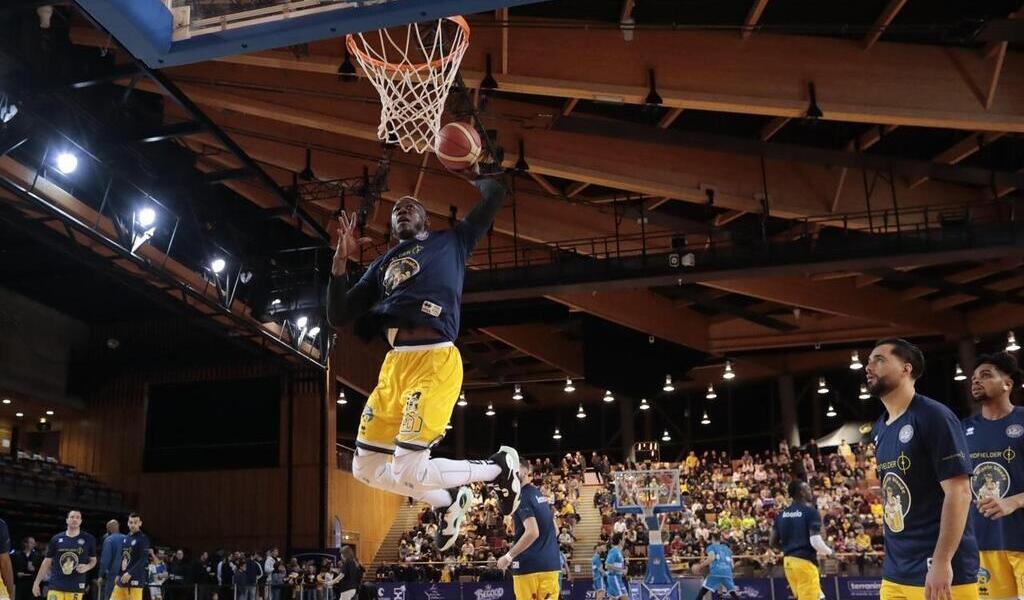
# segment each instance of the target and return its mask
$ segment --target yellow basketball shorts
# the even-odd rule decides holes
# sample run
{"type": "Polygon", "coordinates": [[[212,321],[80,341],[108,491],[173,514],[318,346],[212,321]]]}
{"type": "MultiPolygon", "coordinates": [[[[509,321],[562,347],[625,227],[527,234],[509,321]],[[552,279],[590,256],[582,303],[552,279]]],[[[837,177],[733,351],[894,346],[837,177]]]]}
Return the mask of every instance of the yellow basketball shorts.
{"type": "Polygon", "coordinates": [[[82,592],[68,592],[64,591],[48,590],[46,595],[47,600],[82,600],[84,595],[82,592]]]}
{"type": "Polygon", "coordinates": [[[0,578],[0,599],[9,599],[10,595],[1,577],[0,578]]]}
{"type": "Polygon", "coordinates": [[[822,590],[819,569],[815,563],[798,557],[786,556],[783,563],[785,576],[796,600],[820,600],[822,590]]]}
{"type": "Polygon", "coordinates": [[[560,592],[559,580],[560,572],[555,571],[524,574],[520,575],[513,575],[513,587],[516,600],[558,600],[560,592]]]}
{"type": "MultiPolygon", "coordinates": [[[[883,579],[880,588],[880,600],[925,600],[925,590],[924,586],[912,586],[899,584],[883,579]]],[[[975,583],[951,586],[951,592],[952,600],[979,600],[978,585],[975,583]]]]}
{"type": "Polygon", "coordinates": [[[438,345],[396,348],[388,352],[381,367],[377,385],[369,397],[362,413],[357,438],[357,446],[369,450],[392,453],[396,446],[417,450],[430,448],[443,438],[462,385],[463,373],[461,354],[451,342],[438,345]]]}
{"type": "Polygon", "coordinates": [[[982,551],[978,553],[980,558],[979,581],[979,596],[986,600],[1007,600],[1024,598],[1024,552],[1016,551],[982,551]]]}
{"type": "Polygon", "coordinates": [[[143,600],[143,588],[139,587],[124,587],[116,584],[111,595],[110,600],[143,600]]]}

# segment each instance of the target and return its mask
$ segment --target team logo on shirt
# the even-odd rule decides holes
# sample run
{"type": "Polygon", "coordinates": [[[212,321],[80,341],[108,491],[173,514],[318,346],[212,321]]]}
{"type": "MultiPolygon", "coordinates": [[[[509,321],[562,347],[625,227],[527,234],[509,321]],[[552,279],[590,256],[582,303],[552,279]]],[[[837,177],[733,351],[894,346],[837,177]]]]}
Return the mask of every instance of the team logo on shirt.
{"type": "Polygon", "coordinates": [[[914,434],[914,429],[912,425],[908,424],[902,427],[899,432],[898,436],[900,441],[905,444],[909,442],[913,438],[914,434]]]}
{"type": "Polygon", "coordinates": [[[1010,424],[1006,429],[1006,435],[1011,438],[1020,438],[1024,433],[1024,425],[1018,424],[1010,424]]]}
{"type": "Polygon", "coordinates": [[[390,262],[385,272],[382,283],[385,295],[390,295],[397,287],[410,279],[420,272],[420,264],[412,257],[406,256],[394,260],[390,262]]]}
{"type": "Polygon", "coordinates": [[[72,575],[75,571],[79,563],[78,551],[74,550],[69,551],[65,551],[60,554],[58,561],[62,573],[66,576],[72,575]]]}
{"type": "Polygon", "coordinates": [[[977,501],[987,498],[1001,499],[1006,496],[1010,486],[1010,477],[1008,472],[1001,464],[994,462],[982,462],[975,467],[971,478],[972,490],[977,501]]]}
{"type": "Polygon", "coordinates": [[[884,520],[890,532],[897,533],[903,531],[905,524],[904,520],[909,511],[912,499],[909,488],[902,478],[894,472],[885,473],[881,486],[885,503],[883,511],[884,520]]]}

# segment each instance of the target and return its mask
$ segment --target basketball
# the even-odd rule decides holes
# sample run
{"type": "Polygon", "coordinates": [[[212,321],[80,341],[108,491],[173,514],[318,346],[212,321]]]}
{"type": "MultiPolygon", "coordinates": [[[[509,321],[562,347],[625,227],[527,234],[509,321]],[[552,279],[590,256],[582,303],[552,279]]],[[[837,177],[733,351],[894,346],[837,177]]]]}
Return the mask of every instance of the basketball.
{"type": "Polygon", "coordinates": [[[452,171],[462,171],[470,168],[476,164],[480,157],[482,150],[481,139],[472,125],[461,122],[451,122],[442,127],[438,135],[436,154],[439,161],[448,169],[452,171]]]}

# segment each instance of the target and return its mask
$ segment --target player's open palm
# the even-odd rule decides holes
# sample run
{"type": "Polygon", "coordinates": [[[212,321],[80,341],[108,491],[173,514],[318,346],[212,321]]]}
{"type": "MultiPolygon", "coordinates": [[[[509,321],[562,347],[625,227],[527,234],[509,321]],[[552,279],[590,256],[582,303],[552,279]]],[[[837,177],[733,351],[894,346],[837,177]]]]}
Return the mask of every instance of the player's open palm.
{"type": "Polygon", "coordinates": [[[953,571],[951,562],[939,562],[935,561],[929,568],[925,581],[925,600],[952,600],[951,588],[953,577],[953,571]]]}
{"type": "Polygon", "coordinates": [[[371,238],[358,236],[358,216],[356,212],[348,213],[342,212],[338,218],[339,226],[339,235],[334,258],[334,273],[339,274],[344,272],[345,263],[349,258],[357,255],[360,248],[372,242],[371,238]]]}

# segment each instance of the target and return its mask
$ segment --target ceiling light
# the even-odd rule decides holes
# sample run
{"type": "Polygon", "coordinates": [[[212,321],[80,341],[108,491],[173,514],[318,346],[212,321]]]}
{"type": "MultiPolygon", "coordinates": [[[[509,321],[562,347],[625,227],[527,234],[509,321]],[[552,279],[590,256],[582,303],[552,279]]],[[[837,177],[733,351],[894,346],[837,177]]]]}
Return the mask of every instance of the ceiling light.
{"type": "Polygon", "coordinates": [[[272,300],[271,305],[273,306],[277,306],[281,304],[282,302],[282,300],[280,298],[276,298],[272,300]]]}
{"type": "Polygon", "coordinates": [[[492,74],[491,61],[491,56],[489,53],[485,55],[485,75],[481,81],[479,86],[480,90],[487,91],[498,89],[498,84],[492,74]]]}
{"type": "Polygon", "coordinates": [[[55,414],[53,410],[48,410],[44,413],[48,416],[52,416],[55,414]]]}
{"type": "Polygon", "coordinates": [[[307,335],[312,338],[315,338],[320,332],[320,328],[319,326],[315,326],[309,330],[307,335]]]}
{"type": "Polygon", "coordinates": [[[666,430],[665,430],[661,439],[662,441],[667,442],[671,441],[671,438],[668,431],[666,430]]]}
{"type": "Polygon", "coordinates": [[[518,383],[514,387],[513,400],[519,401],[523,399],[523,395],[521,391],[521,387],[518,383]]]}
{"type": "Polygon", "coordinates": [[[461,407],[464,407],[468,405],[468,401],[466,399],[464,391],[460,392],[458,402],[457,400],[457,405],[461,407]]]}
{"type": "Polygon", "coordinates": [[[850,370],[859,370],[863,368],[863,365],[860,360],[858,352],[854,351],[851,355],[851,362],[849,366],[850,370]]]}
{"type": "Polygon", "coordinates": [[[610,390],[606,390],[603,400],[604,402],[609,403],[614,402],[614,396],[613,396],[611,391],[610,390]]]}
{"type": "Polygon", "coordinates": [[[23,418],[24,417],[24,413],[22,412],[18,412],[14,414],[16,415],[15,416],[19,418],[23,418]]]}
{"type": "Polygon", "coordinates": [[[830,418],[834,417],[838,414],[837,413],[832,404],[829,404],[827,409],[826,416],[830,418]]]}
{"type": "Polygon", "coordinates": [[[647,410],[651,407],[650,406],[645,398],[643,398],[639,407],[640,410],[647,410]]]}
{"type": "Polygon", "coordinates": [[[717,394],[711,383],[709,383],[706,394],[706,399],[713,400],[717,398],[717,394]]]}
{"type": "Polygon", "coordinates": [[[485,413],[486,416],[493,417],[496,413],[494,410],[493,405],[492,403],[488,403],[487,409],[485,413]]]}
{"type": "Polygon", "coordinates": [[[732,364],[730,360],[726,360],[724,369],[722,377],[726,380],[731,380],[735,378],[735,373],[733,369],[732,364]]]}
{"type": "Polygon", "coordinates": [[[872,398],[865,384],[860,384],[860,392],[858,398],[862,400],[866,400],[872,398]]]}
{"type": "Polygon", "coordinates": [[[308,318],[305,316],[300,316],[296,321],[296,326],[300,329],[305,329],[308,323],[308,318]]]}
{"type": "Polygon", "coordinates": [[[12,402],[9,398],[5,398],[2,400],[2,404],[7,405],[11,404],[12,402]]]}
{"type": "Polygon", "coordinates": [[[339,67],[337,71],[339,81],[353,81],[357,79],[356,69],[350,58],[350,55],[346,45],[343,63],[339,67]]]}
{"type": "Polygon", "coordinates": [[[702,419],[701,419],[700,423],[705,426],[710,425],[711,421],[706,411],[706,409],[703,413],[702,419]]]}
{"type": "Polygon", "coordinates": [[[155,210],[149,207],[145,207],[138,211],[136,215],[136,219],[139,225],[145,228],[147,228],[154,224],[156,219],[156,214],[155,210]]]}
{"type": "Polygon", "coordinates": [[[820,394],[826,394],[830,391],[827,386],[826,381],[824,377],[820,377],[818,382],[818,386],[817,393],[820,394]]]}
{"type": "Polygon", "coordinates": [[[566,381],[564,389],[565,392],[568,393],[574,392],[576,388],[574,386],[571,378],[567,378],[566,381]]]}
{"type": "Polygon", "coordinates": [[[78,160],[76,155],[68,152],[60,152],[56,158],[56,167],[62,174],[66,175],[76,171],[78,164],[78,160]]]}
{"type": "Polygon", "coordinates": [[[44,417],[40,417],[39,419],[39,423],[46,423],[47,421],[48,420],[44,417]]]}
{"type": "Polygon", "coordinates": [[[342,405],[348,404],[347,403],[347,399],[344,391],[340,389],[337,400],[337,404],[342,405]]]}
{"type": "Polygon", "coordinates": [[[559,428],[555,427],[554,433],[552,437],[553,439],[558,440],[562,439],[562,435],[560,433],[559,428]]]}
{"type": "Polygon", "coordinates": [[[1006,351],[1011,352],[1015,352],[1021,349],[1015,338],[1015,335],[1013,331],[1009,331],[1007,335],[1007,342],[1006,351]]]}
{"type": "Polygon", "coordinates": [[[211,269],[214,274],[219,274],[224,270],[226,266],[226,262],[221,258],[217,258],[212,261],[210,265],[211,269]]]}
{"type": "Polygon", "coordinates": [[[657,93],[655,71],[653,68],[649,70],[649,92],[644,101],[645,105],[654,106],[661,105],[663,101],[662,97],[657,93]]]}
{"type": "Polygon", "coordinates": [[[958,382],[963,381],[967,379],[967,377],[964,373],[960,365],[957,363],[955,367],[955,374],[953,380],[958,382]]]}
{"type": "Polygon", "coordinates": [[[582,419],[586,418],[586,414],[583,408],[582,404],[580,404],[576,416],[578,419],[582,419]]]}
{"type": "Polygon", "coordinates": [[[665,381],[663,387],[663,391],[667,392],[671,392],[675,390],[673,384],[671,375],[665,375],[665,381]]]}
{"type": "Polygon", "coordinates": [[[814,82],[809,82],[808,85],[809,103],[808,108],[806,113],[806,117],[811,120],[816,120],[821,118],[825,115],[818,105],[816,99],[816,90],[814,82]]]}

